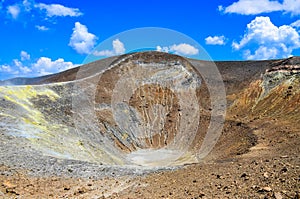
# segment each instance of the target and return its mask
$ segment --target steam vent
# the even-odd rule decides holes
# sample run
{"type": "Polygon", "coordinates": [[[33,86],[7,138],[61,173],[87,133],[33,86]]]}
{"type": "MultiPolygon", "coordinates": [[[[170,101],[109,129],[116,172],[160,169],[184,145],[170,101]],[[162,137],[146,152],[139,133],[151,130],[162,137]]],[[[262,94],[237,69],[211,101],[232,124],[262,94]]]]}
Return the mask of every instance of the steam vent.
{"type": "Polygon", "coordinates": [[[82,67],[51,76],[42,77],[35,80],[22,80],[26,85],[0,86],[0,129],[3,136],[8,137],[7,145],[4,149],[8,154],[17,151],[10,148],[14,147],[19,148],[20,153],[10,155],[15,158],[19,156],[35,156],[21,159],[25,162],[47,157],[63,160],[80,161],[104,165],[168,166],[185,164],[199,161],[196,152],[199,148],[208,127],[208,122],[210,115],[202,109],[210,105],[207,89],[199,73],[188,60],[179,56],[158,52],[143,52],[110,58],[91,63],[82,67]],[[206,94],[201,98],[200,91],[206,94]],[[11,146],[8,142],[15,142],[11,146]]]}

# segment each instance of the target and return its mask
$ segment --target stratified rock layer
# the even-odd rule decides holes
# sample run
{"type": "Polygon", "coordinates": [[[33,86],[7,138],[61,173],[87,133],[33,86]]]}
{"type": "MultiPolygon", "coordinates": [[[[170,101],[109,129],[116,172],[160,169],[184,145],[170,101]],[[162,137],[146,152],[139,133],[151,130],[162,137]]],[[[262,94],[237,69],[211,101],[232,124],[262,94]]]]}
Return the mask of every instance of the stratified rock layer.
{"type": "Polygon", "coordinates": [[[300,94],[299,96],[300,88],[300,60],[297,56],[286,60],[282,60],[271,63],[269,68],[262,74],[262,78],[251,82],[250,86],[244,90],[239,98],[235,102],[231,109],[231,113],[244,117],[255,119],[263,118],[267,118],[284,121],[292,123],[299,124],[300,120],[299,116],[300,106],[300,94]]]}

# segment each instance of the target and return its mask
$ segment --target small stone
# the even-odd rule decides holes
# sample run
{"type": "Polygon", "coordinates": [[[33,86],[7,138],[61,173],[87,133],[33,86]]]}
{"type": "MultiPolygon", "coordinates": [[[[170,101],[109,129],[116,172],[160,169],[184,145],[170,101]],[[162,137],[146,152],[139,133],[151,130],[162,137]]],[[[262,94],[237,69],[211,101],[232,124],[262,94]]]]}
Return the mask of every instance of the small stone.
{"type": "Polygon", "coordinates": [[[284,155],[279,158],[288,158],[288,156],[286,155],[284,155]]]}
{"type": "Polygon", "coordinates": [[[69,173],[70,171],[70,173],[73,172],[73,169],[69,168],[67,169],[69,173]]]}
{"type": "Polygon", "coordinates": [[[274,195],[275,199],[283,199],[282,195],[278,192],[275,192],[274,195]]]}
{"type": "Polygon", "coordinates": [[[282,182],[285,182],[287,180],[283,178],[278,179],[282,182]]]}
{"type": "Polygon", "coordinates": [[[281,172],[287,172],[289,170],[285,167],[284,166],[281,170],[281,172]]]}
{"type": "Polygon", "coordinates": [[[269,176],[268,172],[266,172],[262,175],[266,178],[269,178],[269,176]]]}
{"type": "Polygon", "coordinates": [[[238,122],[237,121],[236,126],[241,126],[242,124],[242,122],[238,122]]]}
{"type": "Polygon", "coordinates": [[[200,192],[199,195],[200,198],[206,195],[202,192],[200,192]]]}
{"type": "Polygon", "coordinates": [[[256,189],[257,187],[258,186],[254,185],[250,187],[253,189],[256,189]]]}
{"type": "Polygon", "coordinates": [[[14,194],[17,195],[21,195],[14,190],[15,189],[10,188],[6,188],[6,193],[14,194]]]}
{"type": "Polygon", "coordinates": [[[85,190],[81,189],[77,191],[79,192],[77,193],[81,194],[85,193],[85,190]]]}
{"type": "Polygon", "coordinates": [[[269,187],[262,187],[264,188],[260,188],[258,191],[259,193],[270,192],[273,190],[269,187]]]}
{"type": "Polygon", "coordinates": [[[241,178],[243,178],[247,176],[246,172],[245,174],[244,172],[241,176],[241,178]]]}
{"type": "Polygon", "coordinates": [[[7,187],[5,188],[13,189],[17,187],[17,186],[9,181],[6,181],[2,183],[2,186],[7,187]]]}
{"type": "Polygon", "coordinates": [[[263,190],[264,191],[268,192],[272,191],[272,188],[268,187],[264,187],[263,190]]]}

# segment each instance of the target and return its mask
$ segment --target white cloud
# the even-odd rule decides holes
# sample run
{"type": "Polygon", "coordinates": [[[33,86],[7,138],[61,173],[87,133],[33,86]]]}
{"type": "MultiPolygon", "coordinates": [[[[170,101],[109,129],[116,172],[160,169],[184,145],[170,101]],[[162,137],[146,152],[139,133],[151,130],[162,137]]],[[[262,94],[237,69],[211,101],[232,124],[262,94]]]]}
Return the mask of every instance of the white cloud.
{"type": "Polygon", "coordinates": [[[13,61],[14,65],[18,67],[23,66],[23,65],[18,59],[14,59],[13,61]]]}
{"type": "Polygon", "coordinates": [[[62,5],[58,4],[49,4],[39,3],[34,6],[42,10],[46,10],[46,13],[48,17],[60,16],[64,17],[66,16],[77,17],[82,15],[82,14],[78,8],[72,8],[66,7],[62,5]]]}
{"type": "Polygon", "coordinates": [[[17,59],[14,59],[12,65],[4,64],[5,65],[0,65],[0,71],[2,74],[0,75],[7,74],[8,74],[8,76],[14,75],[12,76],[18,75],[23,76],[21,75],[25,75],[33,71],[29,68],[23,65],[23,63],[17,59]]]}
{"type": "Polygon", "coordinates": [[[225,38],[226,40],[225,36],[221,35],[223,36],[210,36],[206,38],[205,39],[207,45],[225,45],[225,38]]]}
{"type": "Polygon", "coordinates": [[[157,45],[156,50],[160,52],[164,52],[168,53],[169,51],[169,47],[164,47],[158,46],[157,45]]]}
{"type": "Polygon", "coordinates": [[[170,48],[171,51],[174,51],[175,54],[188,55],[194,55],[198,54],[199,50],[193,46],[185,43],[181,43],[183,44],[175,45],[175,44],[172,46],[170,48]]]}
{"type": "Polygon", "coordinates": [[[76,21],[75,26],[73,29],[73,32],[70,39],[69,46],[70,46],[77,52],[81,54],[88,54],[91,52],[95,45],[97,38],[94,34],[88,32],[88,30],[86,26],[76,21]]]}
{"type": "Polygon", "coordinates": [[[20,13],[20,7],[17,5],[12,5],[7,7],[7,12],[13,17],[11,18],[17,19],[20,13]]]}
{"type": "Polygon", "coordinates": [[[62,71],[79,66],[75,64],[75,65],[71,62],[65,62],[63,58],[60,58],[54,61],[47,57],[42,57],[38,59],[37,62],[32,65],[32,69],[34,70],[36,74],[42,75],[46,75],[59,72],[62,71]]]}
{"type": "Polygon", "coordinates": [[[158,51],[167,52],[176,54],[186,56],[199,54],[199,50],[195,47],[189,44],[183,43],[180,44],[175,44],[171,46],[168,47],[164,46],[166,47],[157,46],[156,49],[158,51]]]}
{"type": "Polygon", "coordinates": [[[12,73],[13,71],[12,67],[8,65],[4,64],[6,65],[0,65],[0,72],[3,73],[12,73]]]}
{"type": "Polygon", "coordinates": [[[293,14],[294,15],[299,15],[300,13],[300,1],[298,0],[284,0],[283,3],[283,9],[285,12],[289,12],[293,14]]]}
{"type": "MultiPolygon", "coordinates": [[[[28,22],[30,18],[34,19],[42,17],[46,20],[47,20],[51,17],[64,17],[68,16],[73,17],[77,17],[83,15],[83,13],[77,8],[70,8],[60,4],[53,4],[37,3],[36,4],[34,0],[19,0],[17,3],[6,6],[6,8],[7,14],[16,20],[17,19],[21,21],[26,21],[26,23],[28,22]],[[44,16],[46,15],[47,17],[44,16]]],[[[2,9],[2,6],[3,0],[0,0],[0,9],[2,9]]]]}
{"type": "Polygon", "coordinates": [[[286,13],[290,13],[294,15],[299,15],[300,13],[300,1],[298,0],[283,0],[283,3],[278,2],[280,1],[274,0],[240,0],[236,2],[223,9],[220,10],[220,8],[223,8],[223,6],[219,6],[219,11],[224,11],[224,13],[233,13],[247,15],[254,15],[262,13],[268,13],[276,11],[281,11],[286,13]]]}
{"type": "Polygon", "coordinates": [[[41,26],[37,25],[35,26],[36,28],[37,29],[41,31],[46,31],[50,29],[45,26],[41,26]]]}
{"type": "Polygon", "coordinates": [[[279,53],[279,50],[275,47],[269,47],[261,46],[256,50],[255,51],[252,55],[250,50],[245,50],[244,53],[244,57],[245,57],[249,60],[261,60],[273,58],[276,58],[279,53]]]}
{"type": "Polygon", "coordinates": [[[117,39],[113,41],[113,48],[115,52],[117,55],[124,54],[125,52],[125,48],[123,43],[118,39],[117,39]]]}
{"type": "Polygon", "coordinates": [[[26,75],[27,75],[27,74],[32,72],[32,69],[29,68],[25,66],[20,66],[19,69],[21,74],[26,75]]]}
{"type": "Polygon", "coordinates": [[[290,25],[293,27],[300,27],[300,20],[298,20],[294,22],[290,25]]]}
{"type": "Polygon", "coordinates": [[[30,60],[30,55],[25,51],[21,51],[20,56],[22,61],[26,60],[30,60]]]}
{"type": "Polygon", "coordinates": [[[112,44],[113,46],[113,50],[107,50],[97,51],[93,52],[93,55],[98,56],[106,56],[106,57],[118,55],[124,54],[126,50],[123,43],[118,39],[114,40],[113,40],[112,44]]]}
{"type": "Polygon", "coordinates": [[[32,6],[31,2],[27,0],[23,0],[22,4],[24,8],[24,9],[26,12],[30,12],[32,8],[32,6]]]}
{"type": "Polygon", "coordinates": [[[27,64],[27,66],[21,61],[17,59],[14,59],[11,64],[8,64],[0,65],[0,77],[11,77],[22,76],[26,77],[31,76],[29,77],[46,75],[56,73],[63,71],[79,66],[78,64],[74,64],[71,62],[67,62],[63,60],[65,59],[60,58],[56,60],[51,60],[51,58],[45,57],[40,57],[36,62],[27,64]]]}
{"type": "Polygon", "coordinates": [[[220,12],[224,10],[224,7],[221,5],[218,6],[218,11],[220,11],[220,12]]]}
{"type": "Polygon", "coordinates": [[[290,57],[293,51],[294,50],[300,48],[300,37],[298,32],[291,26],[285,25],[278,27],[271,22],[269,17],[257,17],[249,23],[246,30],[244,35],[240,42],[233,42],[232,46],[235,50],[239,50],[246,47],[254,48],[254,54],[251,54],[251,51],[249,49],[244,51],[244,55],[246,59],[263,59],[290,57]]]}
{"type": "Polygon", "coordinates": [[[13,65],[15,69],[15,74],[20,74],[25,75],[31,72],[32,72],[32,70],[26,66],[24,66],[22,62],[17,59],[14,59],[13,62],[14,65],[13,65]]]}

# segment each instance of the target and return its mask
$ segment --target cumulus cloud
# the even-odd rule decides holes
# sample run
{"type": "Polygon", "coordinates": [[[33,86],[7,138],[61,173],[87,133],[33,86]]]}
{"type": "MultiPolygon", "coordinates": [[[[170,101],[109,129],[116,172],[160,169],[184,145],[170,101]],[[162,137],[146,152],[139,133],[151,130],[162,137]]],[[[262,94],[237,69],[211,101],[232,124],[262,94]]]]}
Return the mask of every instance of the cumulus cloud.
{"type": "MultiPolygon", "coordinates": [[[[10,5],[5,6],[8,15],[12,18],[16,20],[17,19],[28,22],[30,18],[34,18],[41,17],[48,20],[49,18],[54,17],[77,17],[83,15],[83,13],[77,8],[72,8],[59,4],[51,4],[39,3],[35,3],[34,0],[22,0],[10,5]]],[[[0,9],[1,9],[3,5],[2,4],[3,1],[0,0],[0,9]]]]}
{"type": "Polygon", "coordinates": [[[50,58],[46,57],[42,57],[38,58],[35,62],[30,62],[30,56],[27,52],[23,51],[19,54],[21,54],[21,60],[17,59],[13,59],[11,64],[6,64],[0,65],[0,78],[3,77],[7,77],[26,76],[24,77],[33,76],[39,76],[51,74],[56,73],[70,69],[79,66],[78,64],[73,64],[72,62],[68,62],[66,61],[62,58],[58,58],[57,60],[53,60],[50,58]]]}
{"type": "Polygon", "coordinates": [[[14,65],[18,67],[23,66],[23,65],[18,59],[14,59],[13,61],[14,65]]]}
{"type": "Polygon", "coordinates": [[[50,29],[45,26],[36,25],[35,28],[41,31],[46,31],[50,29]]]}
{"type": "Polygon", "coordinates": [[[227,7],[219,6],[219,11],[223,11],[225,13],[233,13],[245,15],[255,15],[263,13],[268,13],[276,11],[281,11],[286,13],[290,13],[293,15],[299,15],[300,13],[300,1],[298,0],[283,0],[283,2],[282,3],[276,0],[240,0],[236,2],[235,2],[227,7]]]}
{"type": "Polygon", "coordinates": [[[157,45],[156,50],[160,52],[164,52],[168,53],[170,51],[169,48],[170,47],[164,47],[158,46],[157,45]]]}
{"type": "Polygon", "coordinates": [[[172,53],[185,56],[195,55],[199,53],[199,50],[195,47],[189,44],[183,43],[179,44],[175,44],[167,47],[166,45],[165,47],[157,46],[156,49],[158,51],[172,53]]]}
{"type": "Polygon", "coordinates": [[[20,11],[21,11],[19,6],[17,5],[12,5],[7,7],[7,11],[11,16],[13,19],[17,19],[20,13],[20,11]]]}
{"type": "Polygon", "coordinates": [[[16,68],[15,72],[17,73],[15,74],[20,74],[25,75],[33,71],[28,67],[23,65],[23,63],[17,59],[14,59],[13,61],[15,69],[16,68]]]}
{"type": "Polygon", "coordinates": [[[283,10],[286,12],[292,13],[294,15],[300,15],[300,1],[298,0],[284,0],[282,6],[283,4],[283,10]]]}
{"type": "Polygon", "coordinates": [[[23,0],[22,4],[24,8],[25,11],[30,12],[32,8],[32,4],[31,1],[25,0],[23,0]]]}
{"type": "Polygon", "coordinates": [[[34,6],[42,10],[45,10],[48,17],[60,16],[63,17],[67,16],[76,17],[81,16],[82,14],[78,8],[72,8],[66,7],[62,5],[58,4],[49,4],[39,3],[34,6]]]}
{"type": "Polygon", "coordinates": [[[30,55],[25,51],[21,51],[20,56],[22,61],[26,60],[30,60],[30,55]]]}
{"type": "Polygon", "coordinates": [[[188,55],[194,55],[198,54],[199,50],[193,46],[185,43],[181,43],[183,44],[175,45],[175,44],[170,47],[170,51],[174,51],[175,54],[188,55]]]}
{"type": "Polygon", "coordinates": [[[32,69],[31,69],[26,66],[21,66],[19,67],[20,73],[21,74],[26,75],[32,72],[32,69]]]}
{"type": "Polygon", "coordinates": [[[226,37],[225,39],[225,36],[221,35],[223,36],[210,36],[206,38],[205,39],[206,44],[209,45],[225,45],[226,42],[225,41],[226,37]]]}
{"type": "Polygon", "coordinates": [[[279,53],[279,50],[275,47],[269,47],[261,46],[256,50],[255,51],[252,55],[250,50],[245,50],[244,53],[244,57],[245,57],[249,60],[260,60],[272,58],[276,58],[279,53]]]}
{"type": "Polygon", "coordinates": [[[224,9],[225,8],[221,5],[218,6],[218,11],[222,12],[224,9]]]}
{"type": "Polygon", "coordinates": [[[22,62],[17,59],[14,59],[11,65],[6,64],[2,65],[0,65],[0,71],[2,74],[0,75],[4,75],[5,74],[9,76],[15,76],[17,75],[22,76],[27,74],[31,72],[32,72],[32,70],[26,66],[24,66],[22,62]]]}
{"type": "Polygon", "coordinates": [[[52,61],[52,59],[47,57],[40,57],[37,61],[36,63],[32,64],[32,68],[35,72],[36,73],[40,75],[46,75],[50,74],[55,73],[73,68],[79,65],[75,65],[71,62],[65,62],[63,58],[61,58],[52,61]]]}
{"type": "Polygon", "coordinates": [[[73,32],[70,39],[69,46],[71,46],[77,53],[82,54],[87,54],[91,53],[91,52],[94,47],[96,43],[97,37],[93,34],[88,32],[88,28],[84,25],[76,21],[75,26],[73,29],[73,32]]]}
{"type": "Polygon", "coordinates": [[[124,54],[126,50],[124,44],[118,39],[114,40],[113,39],[112,46],[113,44],[113,49],[111,50],[107,50],[97,51],[93,52],[93,55],[98,56],[106,56],[106,57],[118,55],[124,54]]]}
{"type": "Polygon", "coordinates": [[[300,20],[298,20],[294,22],[290,25],[293,27],[300,27],[300,20]]]}
{"type": "Polygon", "coordinates": [[[3,73],[12,73],[14,71],[11,66],[10,66],[6,64],[2,65],[0,65],[0,72],[3,73]]]}
{"type": "Polygon", "coordinates": [[[118,39],[117,39],[113,41],[113,48],[115,52],[117,55],[122,54],[124,54],[126,49],[125,48],[123,43],[118,39]]]}
{"type": "Polygon", "coordinates": [[[233,42],[232,46],[235,50],[239,50],[248,47],[254,48],[254,54],[248,49],[244,50],[244,57],[247,59],[262,59],[279,58],[288,57],[292,55],[293,50],[300,48],[300,37],[298,32],[291,26],[285,25],[278,27],[274,25],[271,21],[269,17],[257,17],[249,23],[246,30],[244,35],[240,42],[233,42]]]}

